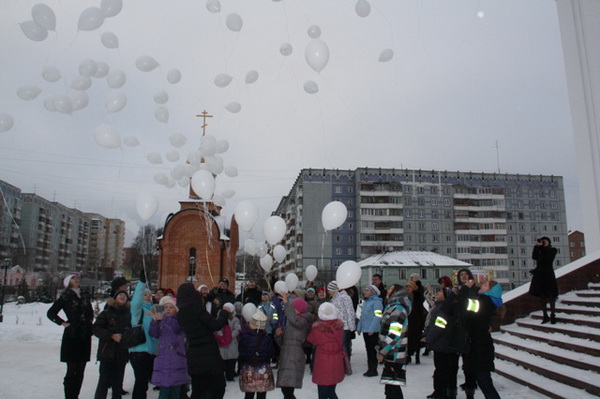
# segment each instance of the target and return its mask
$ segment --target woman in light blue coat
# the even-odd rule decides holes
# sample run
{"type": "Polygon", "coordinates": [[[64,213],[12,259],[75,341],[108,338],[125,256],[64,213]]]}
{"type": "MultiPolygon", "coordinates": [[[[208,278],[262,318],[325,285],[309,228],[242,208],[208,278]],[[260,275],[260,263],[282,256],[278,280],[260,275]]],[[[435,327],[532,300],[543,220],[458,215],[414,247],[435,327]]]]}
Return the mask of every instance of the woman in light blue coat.
{"type": "Polygon", "coordinates": [[[153,306],[152,299],[152,293],[147,287],[145,273],[142,271],[131,302],[131,326],[139,325],[141,318],[143,328],[146,338],[146,342],[134,347],[129,348],[129,359],[134,370],[135,382],[132,395],[132,399],[146,399],[147,395],[148,385],[152,376],[154,360],[157,353],[157,338],[150,336],[150,325],[153,319],[150,312],[153,306]]]}
{"type": "Polygon", "coordinates": [[[380,292],[378,288],[374,285],[368,285],[363,289],[364,299],[361,311],[361,316],[357,328],[358,333],[363,335],[364,340],[367,353],[368,363],[368,369],[362,376],[370,377],[378,375],[377,368],[378,362],[376,356],[376,346],[378,342],[383,305],[382,300],[379,296],[380,292]]]}

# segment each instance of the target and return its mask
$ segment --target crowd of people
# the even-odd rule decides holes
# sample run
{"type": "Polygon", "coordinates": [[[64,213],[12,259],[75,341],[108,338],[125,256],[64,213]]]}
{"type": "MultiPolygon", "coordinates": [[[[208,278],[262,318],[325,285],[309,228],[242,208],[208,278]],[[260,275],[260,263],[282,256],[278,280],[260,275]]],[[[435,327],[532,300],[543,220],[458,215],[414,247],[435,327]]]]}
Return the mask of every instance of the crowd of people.
{"type": "MultiPolygon", "coordinates": [[[[237,378],[245,399],[264,399],[269,391],[279,388],[285,399],[293,399],[295,390],[302,388],[306,367],[310,368],[313,383],[318,385],[318,399],[337,399],[336,388],[352,370],[352,341],[359,335],[363,336],[367,357],[365,377],[379,377],[387,399],[402,399],[408,364],[420,362],[421,350],[432,351],[434,361],[433,392],[428,399],[455,399],[461,387],[467,398],[473,398],[476,389],[480,389],[486,398],[500,398],[493,384],[490,372],[494,370],[494,348],[491,333],[492,318],[502,306],[501,287],[495,281],[483,280],[478,285],[468,268],[457,273],[455,282],[448,276],[441,277],[436,287],[424,287],[416,273],[402,284],[384,285],[380,274],[373,275],[371,283],[362,288],[362,303],[358,314],[359,292],[358,287],[339,287],[336,280],[317,288],[310,282],[302,289],[279,293],[261,289],[251,281],[237,297],[229,288],[229,281],[224,277],[213,290],[202,284],[197,287],[191,282],[183,283],[175,291],[161,288],[152,293],[142,272],[131,298],[128,293],[128,281],[123,278],[115,279],[105,309],[95,318],[89,298],[81,294],[78,276],[71,275],[64,279],[65,291],[48,311],[48,318],[64,328],[60,360],[68,365],[64,385],[65,398],[78,399],[86,364],[91,358],[91,336],[99,338],[97,358],[100,364],[95,399],[106,399],[109,389],[113,399],[129,393],[122,388],[126,364],[130,362],[136,379],[131,396],[135,399],[146,398],[149,387],[159,390],[159,399],[202,398],[223,398],[227,383],[237,378]],[[136,326],[141,326],[145,339],[133,346],[123,345],[124,336],[136,326]],[[257,311],[249,317],[243,314],[243,306],[253,303],[257,311]],[[457,387],[457,376],[461,358],[465,383],[457,387]],[[57,316],[62,309],[68,320],[57,316]]],[[[542,257],[544,248],[535,247],[534,256],[542,257]]],[[[547,320],[554,321],[554,312],[547,320]]]]}

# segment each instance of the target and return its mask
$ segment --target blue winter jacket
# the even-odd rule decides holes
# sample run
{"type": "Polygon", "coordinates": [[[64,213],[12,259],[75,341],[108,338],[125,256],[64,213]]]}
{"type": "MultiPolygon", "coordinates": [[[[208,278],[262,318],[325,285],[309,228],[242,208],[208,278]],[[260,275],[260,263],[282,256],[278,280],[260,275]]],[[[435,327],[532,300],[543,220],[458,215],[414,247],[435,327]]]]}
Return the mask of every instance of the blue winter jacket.
{"type": "Polygon", "coordinates": [[[137,283],[131,302],[131,325],[134,326],[139,324],[142,311],[144,315],[142,324],[146,338],[146,342],[137,346],[129,348],[129,352],[146,352],[156,356],[157,352],[157,338],[152,337],[149,332],[152,319],[150,311],[153,305],[152,303],[144,302],[143,298],[147,285],[141,281],[137,283]]]}
{"type": "Polygon", "coordinates": [[[378,296],[372,295],[362,303],[361,316],[356,330],[363,333],[379,333],[383,306],[382,299],[378,296]]]}

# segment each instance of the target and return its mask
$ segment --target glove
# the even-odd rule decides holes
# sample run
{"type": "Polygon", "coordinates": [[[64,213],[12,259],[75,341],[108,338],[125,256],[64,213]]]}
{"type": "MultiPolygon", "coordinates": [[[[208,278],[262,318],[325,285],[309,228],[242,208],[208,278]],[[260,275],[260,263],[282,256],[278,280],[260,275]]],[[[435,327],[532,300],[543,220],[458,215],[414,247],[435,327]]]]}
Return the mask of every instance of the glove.
{"type": "Polygon", "coordinates": [[[143,283],[146,283],[147,279],[146,281],[146,276],[144,271],[143,268],[140,272],[140,276],[139,281],[143,283]]]}
{"type": "Polygon", "coordinates": [[[535,273],[535,271],[536,270],[533,269],[529,270],[529,273],[532,275],[536,274],[535,273]]]}

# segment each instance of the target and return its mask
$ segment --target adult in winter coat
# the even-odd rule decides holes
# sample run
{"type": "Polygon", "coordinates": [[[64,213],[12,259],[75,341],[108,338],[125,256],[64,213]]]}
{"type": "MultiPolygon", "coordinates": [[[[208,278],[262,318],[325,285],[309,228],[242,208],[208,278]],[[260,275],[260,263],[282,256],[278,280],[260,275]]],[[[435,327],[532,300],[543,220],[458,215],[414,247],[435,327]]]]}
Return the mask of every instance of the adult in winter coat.
{"type": "Polygon", "coordinates": [[[190,378],[187,372],[187,363],[185,341],[185,336],[177,320],[177,314],[178,310],[175,299],[170,297],[164,297],[165,299],[161,301],[161,305],[164,305],[164,314],[157,313],[153,308],[151,311],[152,320],[149,332],[151,337],[158,340],[158,352],[153,364],[153,371],[151,379],[152,383],[160,388],[159,399],[180,399],[181,387],[189,383],[190,378]]]}
{"type": "Polygon", "coordinates": [[[256,393],[257,399],[266,399],[266,392],[274,389],[274,379],[272,370],[270,364],[271,359],[274,355],[274,345],[271,336],[265,332],[265,328],[268,322],[267,318],[262,312],[258,311],[253,315],[249,324],[243,326],[240,334],[239,347],[240,379],[239,378],[240,390],[245,393],[244,399],[253,399],[256,393]]]}
{"type": "Polygon", "coordinates": [[[551,246],[551,240],[547,237],[543,237],[536,242],[533,250],[532,257],[536,262],[536,268],[530,271],[532,278],[530,286],[529,293],[534,296],[539,297],[540,303],[543,313],[542,325],[550,321],[552,325],[556,323],[555,314],[555,303],[558,296],[558,286],[553,267],[554,260],[557,253],[557,249],[551,246]],[[549,302],[551,313],[548,318],[547,308],[549,302]]]}
{"type": "MultiPolygon", "coordinates": [[[[233,303],[236,301],[235,294],[229,290],[229,280],[226,278],[221,278],[219,281],[218,286],[213,288],[209,293],[208,298],[211,302],[218,298],[220,306],[228,302],[233,303]]],[[[213,306],[211,313],[216,316],[220,307],[216,308],[213,306]]]]}
{"type": "Polygon", "coordinates": [[[239,356],[238,343],[238,339],[241,329],[241,324],[239,319],[235,315],[235,310],[234,305],[230,303],[223,304],[223,312],[227,312],[229,329],[231,334],[231,340],[227,345],[219,346],[220,354],[225,363],[225,377],[227,381],[233,381],[235,374],[235,366],[239,356]]]}
{"type": "Polygon", "coordinates": [[[329,293],[332,297],[331,302],[337,309],[338,313],[344,324],[344,349],[348,357],[351,357],[352,342],[351,341],[355,333],[356,327],[356,314],[353,303],[351,298],[345,290],[339,290],[337,283],[335,280],[328,284],[327,289],[329,293]]]}
{"type": "Polygon", "coordinates": [[[154,305],[152,302],[152,293],[147,287],[145,274],[143,269],[131,300],[131,325],[133,326],[141,324],[146,338],[145,342],[139,345],[129,348],[129,359],[134,372],[135,379],[134,388],[132,394],[132,399],[146,399],[147,395],[148,385],[152,376],[154,360],[157,352],[157,339],[149,334],[150,326],[153,319],[150,311],[154,305]]]}
{"type": "Polygon", "coordinates": [[[454,321],[453,308],[450,304],[448,298],[451,289],[442,285],[436,294],[434,306],[429,313],[425,329],[427,348],[433,351],[434,364],[433,385],[435,391],[426,398],[431,399],[456,399],[457,395],[457,378],[459,354],[454,350],[450,349],[450,327],[454,321]]]}
{"type": "Polygon", "coordinates": [[[338,318],[337,309],[330,303],[324,303],[319,308],[318,313],[320,321],[314,323],[307,338],[310,343],[315,346],[315,352],[314,367],[312,377],[312,382],[318,385],[318,399],[338,399],[335,391],[336,385],[344,380],[343,324],[342,320],[338,318]]]}
{"type": "MultiPolygon", "coordinates": [[[[493,384],[490,371],[494,371],[494,346],[490,331],[492,318],[502,303],[502,288],[496,281],[483,281],[480,286],[478,296],[474,299],[463,296],[459,297],[464,317],[464,322],[470,338],[469,350],[464,359],[464,370],[473,374],[479,387],[486,399],[501,399],[493,384]]],[[[469,287],[474,286],[474,282],[471,280],[465,284],[469,287]]]]}
{"type": "Polygon", "coordinates": [[[177,305],[179,309],[177,320],[187,339],[187,352],[188,371],[192,381],[192,399],[209,398],[222,398],[225,392],[224,363],[221,357],[214,332],[219,330],[228,323],[227,311],[220,313],[217,319],[213,318],[207,311],[201,300],[201,294],[194,287],[193,283],[184,283],[179,286],[177,294],[177,305]]]}
{"type": "Polygon", "coordinates": [[[425,323],[426,313],[424,306],[424,287],[422,286],[420,281],[413,278],[413,280],[407,282],[405,288],[411,300],[412,306],[408,321],[410,328],[408,332],[408,342],[407,363],[411,363],[411,358],[414,353],[415,356],[415,364],[420,364],[420,342],[423,335],[423,331],[425,323]]]}
{"type": "Polygon", "coordinates": [[[120,342],[126,329],[131,328],[131,324],[130,305],[128,299],[127,291],[116,291],[113,297],[108,299],[106,309],[99,314],[93,325],[94,333],[99,339],[97,355],[97,360],[100,361],[98,384],[95,393],[95,399],[106,399],[108,388],[113,386],[112,393],[112,399],[120,399],[122,396],[122,389],[114,389],[114,387],[122,387],[125,369],[128,359],[128,348],[120,342]]]}
{"type": "Polygon", "coordinates": [[[407,345],[408,315],[411,310],[411,303],[405,290],[399,284],[394,284],[388,290],[387,305],[383,312],[379,337],[378,352],[377,357],[378,361],[383,362],[384,366],[380,383],[385,384],[384,392],[387,399],[403,399],[403,394],[400,386],[406,385],[406,371],[404,367],[406,360],[407,345]]]}
{"type": "Polygon", "coordinates": [[[281,389],[285,399],[295,399],[294,392],[294,388],[302,388],[302,384],[305,370],[305,354],[303,349],[303,345],[313,320],[312,314],[307,312],[308,306],[304,299],[297,298],[289,303],[287,293],[282,293],[281,295],[284,306],[284,313],[287,319],[287,325],[282,329],[280,328],[276,329],[275,338],[281,348],[280,352],[276,386],[281,389]]]}
{"type": "Polygon", "coordinates": [[[379,339],[380,324],[382,315],[383,307],[382,300],[379,296],[379,289],[373,285],[367,285],[363,291],[364,299],[362,306],[361,316],[357,326],[357,330],[359,334],[363,334],[367,354],[368,366],[368,370],[362,375],[368,377],[379,375],[377,369],[378,363],[375,348],[379,339]]]}
{"type": "Polygon", "coordinates": [[[67,399],[77,399],[81,390],[86,364],[90,359],[93,316],[93,310],[88,296],[81,293],[79,276],[69,275],[63,281],[65,290],[49,309],[46,315],[51,321],[64,328],[61,345],[60,361],[67,364],[67,370],[63,381],[65,397],[67,399]],[[62,319],[58,314],[62,310],[66,316],[66,320],[62,319]]]}

